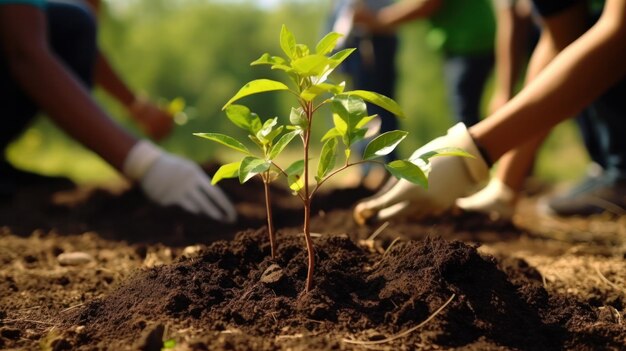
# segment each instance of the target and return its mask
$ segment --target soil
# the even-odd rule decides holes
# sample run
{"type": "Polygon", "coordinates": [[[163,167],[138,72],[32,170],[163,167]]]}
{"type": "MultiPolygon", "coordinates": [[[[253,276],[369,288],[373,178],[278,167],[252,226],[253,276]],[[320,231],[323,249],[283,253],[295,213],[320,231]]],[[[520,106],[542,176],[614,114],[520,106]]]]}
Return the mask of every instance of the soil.
{"type": "Polygon", "coordinates": [[[604,215],[587,218],[562,219],[539,216],[534,210],[538,193],[525,198],[512,222],[454,211],[423,221],[397,221],[360,227],[352,221],[351,205],[373,192],[363,187],[335,190],[320,194],[314,205],[313,229],[317,264],[313,290],[304,294],[307,258],[300,226],[302,216],[300,202],[279,186],[273,192],[275,221],[278,229],[278,255],[271,259],[265,224],[262,187],[254,182],[242,186],[226,180],[222,185],[236,204],[240,218],[235,225],[225,225],[173,208],[162,208],[150,203],[136,187],[105,189],[50,184],[22,189],[11,199],[0,201],[0,349],[87,350],[404,350],[426,349],[499,350],[626,350],[626,267],[626,217],[604,215]],[[78,252],[87,257],[84,261],[67,263],[61,256],[78,252]]]}

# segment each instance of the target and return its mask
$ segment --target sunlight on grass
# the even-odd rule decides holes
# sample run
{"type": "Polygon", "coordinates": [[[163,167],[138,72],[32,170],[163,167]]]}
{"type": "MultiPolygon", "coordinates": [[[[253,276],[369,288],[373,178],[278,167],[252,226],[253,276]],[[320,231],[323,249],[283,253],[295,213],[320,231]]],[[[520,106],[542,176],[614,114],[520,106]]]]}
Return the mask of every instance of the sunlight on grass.
{"type": "Polygon", "coordinates": [[[52,126],[46,123],[39,122],[24,133],[24,135],[10,146],[7,151],[7,157],[16,167],[51,176],[65,176],[78,183],[95,183],[99,184],[115,182],[121,179],[117,172],[97,155],[66,137],[56,130],[52,130],[52,126]]]}

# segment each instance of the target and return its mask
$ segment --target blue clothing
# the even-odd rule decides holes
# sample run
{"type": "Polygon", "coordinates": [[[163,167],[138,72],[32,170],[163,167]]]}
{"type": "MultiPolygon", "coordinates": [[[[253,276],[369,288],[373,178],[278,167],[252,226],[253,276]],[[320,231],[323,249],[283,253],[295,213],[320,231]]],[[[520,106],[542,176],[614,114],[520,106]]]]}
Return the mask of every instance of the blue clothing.
{"type": "MultiPolygon", "coordinates": [[[[91,12],[83,6],[76,4],[64,2],[48,2],[44,10],[47,18],[48,39],[52,50],[73,73],[82,84],[89,88],[92,86],[97,49],[96,44],[96,22],[91,12]]],[[[0,150],[4,150],[9,143],[19,135],[34,118],[39,108],[21,88],[14,79],[5,59],[4,55],[0,48],[0,106],[3,106],[3,123],[0,129],[0,150]]],[[[3,5],[10,1],[1,0],[3,5]]]]}
{"type": "Polygon", "coordinates": [[[0,6],[3,5],[13,4],[30,5],[41,8],[45,8],[45,0],[0,0],[0,6]]]}
{"type": "MultiPolygon", "coordinates": [[[[395,34],[385,35],[375,35],[352,29],[351,33],[347,33],[343,47],[350,48],[357,48],[357,50],[345,60],[339,69],[351,79],[352,88],[373,91],[394,99],[397,74],[395,60],[398,47],[398,39],[395,34]]],[[[399,125],[398,120],[393,114],[373,104],[368,104],[368,111],[370,115],[376,114],[380,116],[382,124],[380,129],[380,133],[398,129],[399,125]]],[[[341,0],[336,2],[335,6],[329,18],[328,27],[330,31],[335,23],[341,16],[350,14],[349,7],[354,6],[354,0],[341,0]]],[[[376,11],[394,2],[390,0],[366,0],[366,4],[371,10],[376,11]]],[[[397,159],[397,155],[395,151],[385,157],[388,162],[397,159]]],[[[358,148],[364,149],[365,144],[358,146],[358,148]]]]}

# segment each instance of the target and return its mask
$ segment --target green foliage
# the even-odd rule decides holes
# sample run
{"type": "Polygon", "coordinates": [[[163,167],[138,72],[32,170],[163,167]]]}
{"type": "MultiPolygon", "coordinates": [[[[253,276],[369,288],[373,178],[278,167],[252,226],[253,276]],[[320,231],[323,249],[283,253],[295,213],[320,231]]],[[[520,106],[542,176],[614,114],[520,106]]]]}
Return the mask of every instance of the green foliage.
{"type": "MultiPolygon", "coordinates": [[[[283,25],[280,34],[280,46],[287,58],[266,53],[252,63],[253,66],[268,65],[274,70],[283,71],[292,87],[271,79],[255,79],[245,84],[224,106],[228,119],[236,126],[248,132],[248,137],[261,151],[262,157],[252,156],[243,143],[231,137],[216,133],[195,133],[194,135],[213,141],[247,154],[239,163],[231,163],[220,168],[214,177],[214,183],[224,178],[237,177],[242,184],[258,174],[265,185],[268,224],[273,257],[275,250],[273,236],[269,190],[268,184],[278,175],[286,176],[289,188],[304,202],[304,229],[310,264],[307,277],[306,291],[310,290],[314,261],[309,224],[312,197],[320,186],[333,175],[351,166],[365,162],[382,162],[377,159],[392,152],[409,133],[397,130],[385,133],[372,140],[367,146],[362,160],[350,163],[351,147],[365,138],[368,123],[376,116],[368,116],[366,101],[379,106],[398,116],[405,116],[399,106],[394,100],[376,93],[362,90],[345,91],[345,82],[334,83],[330,78],[331,73],[354,50],[348,49],[332,54],[340,35],[336,33],[329,33],[317,43],[313,54],[307,45],[297,43],[295,36],[283,25]],[[261,119],[244,106],[231,104],[236,101],[253,95],[278,90],[289,90],[296,98],[298,107],[292,107],[288,119],[290,123],[286,127],[278,124],[278,117],[268,119],[261,124],[261,119]],[[317,110],[327,104],[332,115],[333,127],[325,133],[314,179],[316,183],[314,188],[309,187],[311,134],[317,110]],[[274,161],[297,135],[302,140],[303,158],[284,170],[274,161]],[[343,166],[336,168],[339,139],[342,143],[346,157],[343,166]]],[[[423,154],[415,163],[408,160],[397,160],[384,165],[394,176],[427,187],[428,160],[432,157],[445,154],[463,156],[463,150],[445,149],[423,154]]]]}

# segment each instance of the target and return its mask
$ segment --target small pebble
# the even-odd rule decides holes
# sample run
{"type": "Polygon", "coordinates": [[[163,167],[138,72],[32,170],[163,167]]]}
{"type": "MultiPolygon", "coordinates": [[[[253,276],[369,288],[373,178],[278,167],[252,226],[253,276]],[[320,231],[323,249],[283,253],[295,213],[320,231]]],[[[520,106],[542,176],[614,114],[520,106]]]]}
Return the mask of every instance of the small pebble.
{"type": "Polygon", "coordinates": [[[82,252],[71,252],[69,253],[63,253],[57,256],[57,259],[60,264],[64,266],[73,266],[82,265],[90,262],[94,260],[93,256],[89,254],[82,252]]]}
{"type": "Polygon", "coordinates": [[[270,284],[278,282],[282,278],[284,274],[282,269],[279,265],[275,264],[272,264],[265,270],[260,279],[262,283],[270,284]]]}
{"type": "Polygon", "coordinates": [[[193,246],[188,246],[183,249],[182,256],[184,256],[190,258],[198,256],[202,251],[204,247],[201,245],[191,245],[193,246]]]}

